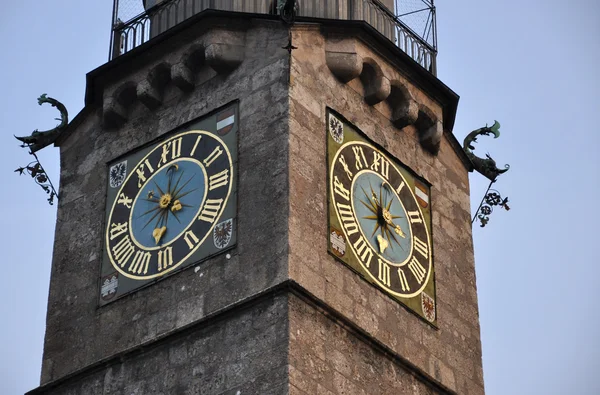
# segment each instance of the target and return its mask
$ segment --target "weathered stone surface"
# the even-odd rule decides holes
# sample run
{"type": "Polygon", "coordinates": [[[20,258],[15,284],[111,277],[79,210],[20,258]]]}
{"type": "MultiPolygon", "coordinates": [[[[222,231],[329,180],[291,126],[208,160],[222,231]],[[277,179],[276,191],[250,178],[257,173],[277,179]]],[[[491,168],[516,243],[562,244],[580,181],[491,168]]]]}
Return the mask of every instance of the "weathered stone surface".
{"type": "MultiPolygon", "coordinates": [[[[278,43],[287,41],[287,31],[278,24],[267,23],[256,27],[249,33],[260,48],[248,52],[254,55],[225,81],[212,78],[204,82],[201,88],[184,95],[171,96],[167,89],[163,104],[151,111],[136,100],[135,84],[132,102],[130,84],[125,91],[119,78],[104,88],[108,95],[103,104],[105,110],[103,120],[111,113],[117,121],[129,120],[110,132],[94,118],[85,121],[61,146],[61,191],[66,193],[59,203],[58,217],[64,220],[57,225],[45,344],[42,383],[52,381],[103,359],[180,328],[287,279],[287,223],[287,191],[287,80],[288,56],[278,43]],[[230,260],[222,255],[201,264],[198,271],[190,268],[102,308],[97,308],[99,268],[102,256],[107,162],[233,100],[240,100],[238,195],[247,198],[239,200],[238,219],[238,245],[230,260]],[[259,79],[252,78],[266,69],[270,71],[259,79]],[[274,42],[265,48],[267,37],[274,42]]],[[[137,63],[137,70],[126,63],[111,72],[115,75],[126,74],[128,81],[146,81],[155,66],[137,63]]],[[[165,42],[163,61],[179,60],[193,43],[194,37],[187,37],[193,41],[177,40],[177,46],[165,42]]]]}
{"type": "Polygon", "coordinates": [[[148,347],[124,354],[71,381],[56,385],[34,393],[101,395],[114,394],[269,394],[278,395],[287,393],[288,377],[288,341],[286,336],[288,324],[288,297],[282,294],[239,309],[218,320],[157,342],[148,347]]]}
{"type": "MultiPolygon", "coordinates": [[[[294,42],[299,48],[293,52],[290,94],[290,174],[289,263],[290,277],[372,337],[409,362],[431,379],[456,393],[483,394],[483,381],[479,372],[481,368],[481,347],[479,337],[472,335],[479,332],[475,278],[468,200],[468,172],[442,132],[441,123],[443,109],[423,91],[403,77],[403,70],[396,70],[372,50],[356,41],[356,53],[363,59],[372,59],[383,75],[394,82],[391,96],[384,102],[371,106],[364,101],[365,89],[353,81],[346,85],[332,74],[321,72],[327,65],[325,50],[329,48],[320,31],[304,29],[294,34],[294,42]],[[435,273],[438,290],[438,329],[432,328],[362,279],[327,253],[327,188],[325,114],[327,106],[336,110],[394,156],[432,183],[433,234],[436,262],[435,273]],[[403,118],[401,134],[395,123],[403,118]],[[427,116],[418,120],[426,108],[427,116]],[[438,150],[437,156],[430,155],[432,150],[438,150]],[[407,103],[403,110],[400,103],[407,103]]],[[[307,337],[290,350],[290,364],[300,371],[297,388],[311,388],[333,382],[337,386],[325,388],[333,393],[397,393],[389,388],[363,387],[350,376],[346,376],[342,361],[333,363],[334,350],[318,351],[336,340],[320,339],[329,329],[306,328],[307,337]],[[304,356],[310,344],[310,356],[304,356]]],[[[295,342],[296,331],[290,329],[291,345],[295,342]]],[[[365,370],[354,368],[355,374],[365,375],[365,370]]],[[[418,392],[409,386],[408,394],[418,392]]]]}

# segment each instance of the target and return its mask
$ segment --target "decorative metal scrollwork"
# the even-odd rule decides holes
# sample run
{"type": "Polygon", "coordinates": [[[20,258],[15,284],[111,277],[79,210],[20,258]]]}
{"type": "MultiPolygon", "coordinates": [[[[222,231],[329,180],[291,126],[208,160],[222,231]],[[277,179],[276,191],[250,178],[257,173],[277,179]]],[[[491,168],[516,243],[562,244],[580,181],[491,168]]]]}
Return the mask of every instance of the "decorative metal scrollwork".
{"type": "Polygon", "coordinates": [[[26,173],[30,175],[37,184],[49,195],[48,199],[47,199],[50,205],[53,205],[55,196],[58,201],[58,195],[53,185],[35,153],[29,152],[34,156],[36,160],[30,163],[26,166],[17,168],[15,171],[22,175],[26,173]]]}
{"type": "Polygon", "coordinates": [[[496,190],[488,188],[487,194],[486,193],[477,213],[473,220],[478,219],[481,227],[485,227],[489,221],[489,217],[492,213],[495,206],[499,206],[507,211],[511,210],[507,203],[509,202],[508,198],[502,198],[501,194],[496,190]]]}
{"type": "Polygon", "coordinates": [[[479,219],[480,227],[485,227],[489,221],[489,217],[493,211],[493,207],[498,206],[503,207],[506,211],[510,210],[508,203],[508,198],[502,198],[500,192],[491,188],[492,184],[496,182],[498,176],[509,170],[510,166],[506,164],[504,169],[499,169],[496,165],[495,160],[487,153],[485,159],[477,156],[473,153],[474,148],[473,143],[477,142],[477,136],[483,135],[487,136],[492,135],[497,139],[500,135],[500,123],[496,120],[491,127],[486,126],[482,128],[475,130],[467,135],[463,143],[463,149],[471,161],[475,170],[490,180],[490,183],[478,208],[472,220],[472,223],[479,219]]]}
{"type": "Polygon", "coordinates": [[[49,196],[47,200],[51,206],[54,202],[54,198],[58,201],[59,197],[48,175],[37,157],[36,152],[54,143],[58,138],[66,129],[68,125],[68,113],[65,106],[57,100],[47,96],[46,94],[42,94],[38,99],[38,105],[48,103],[59,110],[61,117],[56,119],[62,122],[54,128],[50,130],[41,132],[36,129],[30,136],[18,137],[14,137],[23,143],[20,147],[28,149],[30,154],[34,156],[35,160],[23,167],[19,167],[15,171],[22,175],[26,173],[30,175],[33,179],[49,196]]]}

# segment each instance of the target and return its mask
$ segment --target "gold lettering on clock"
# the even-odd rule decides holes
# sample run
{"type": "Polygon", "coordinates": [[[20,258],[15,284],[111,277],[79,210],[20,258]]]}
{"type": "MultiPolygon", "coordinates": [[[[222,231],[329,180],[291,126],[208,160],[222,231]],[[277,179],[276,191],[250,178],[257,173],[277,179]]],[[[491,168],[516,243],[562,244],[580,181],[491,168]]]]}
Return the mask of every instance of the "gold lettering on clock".
{"type": "Polygon", "coordinates": [[[340,182],[337,176],[334,176],[334,192],[346,200],[350,200],[350,194],[349,190],[344,187],[343,183],[340,182]]]}
{"type": "Polygon", "coordinates": [[[372,250],[368,246],[362,236],[360,236],[353,245],[355,247],[357,255],[360,259],[363,264],[368,268],[370,267],[370,263],[373,255],[372,250]]]}
{"type": "Polygon", "coordinates": [[[380,173],[385,179],[389,179],[389,163],[385,158],[383,155],[376,151],[373,151],[373,158],[374,156],[373,162],[370,169],[380,173]]]}
{"type": "Polygon", "coordinates": [[[427,259],[429,258],[429,254],[428,245],[417,237],[415,235],[413,238],[414,242],[414,246],[415,250],[419,252],[423,257],[427,259]]]}
{"type": "Polygon", "coordinates": [[[358,232],[358,227],[350,206],[345,204],[338,203],[337,204],[338,211],[342,224],[346,230],[347,236],[349,236],[358,232]]]}
{"type": "Polygon", "coordinates": [[[161,271],[166,269],[173,264],[173,248],[170,246],[166,248],[165,249],[158,252],[158,271],[161,272],[161,271]]]}
{"type": "Polygon", "coordinates": [[[196,244],[200,241],[196,235],[190,230],[190,231],[185,232],[184,239],[188,246],[190,250],[194,248],[196,244]]]}
{"type": "Polygon", "coordinates": [[[349,170],[349,167],[345,159],[344,155],[340,155],[340,157],[338,160],[341,164],[349,180],[352,180],[353,173],[349,170]]]}
{"type": "Polygon", "coordinates": [[[410,291],[410,287],[407,280],[406,276],[403,270],[404,269],[398,268],[398,273],[400,284],[401,287],[403,292],[408,292],[410,291]]]}
{"type": "Polygon", "coordinates": [[[223,202],[223,199],[208,199],[206,202],[204,207],[198,219],[211,223],[214,222],[220,210],[221,206],[223,202]]]}
{"type": "Polygon", "coordinates": [[[220,187],[225,186],[228,184],[228,175],[229,169],[225,169],[225,170],[210,176],[209,179],[209,190],[213,190],[220,187]]]}
{"type": "Polygon", "coordinates": [[[148,270],[149,263],[151,259],[151,253],[149,252],[137,251],[128,269],[128,271],[132,273],[142,274],[147,274],[148,270]]]}
{"type": "Polygon", "coordinates": [[[407,213],[409,217],[410,222],[413,223],[422,223],[422,219],[421,219],[419,211],[408,211],[407,213]]]}
{"type": "Polygon", "coordinates": [[[121,193],[118,198],[117,203],[118,204],[122,204],[128,208],[129,209],[131,209],[131,206],[133,202],[133,199],[128,198],[124,193],[121,193]]]}
{"type": "Polygon", "coordinates": [[[209,167],[223,152],[223,150],[221,146],[217,146],[209,156],[203,160],[205,167],[209,167]]]}
{"type": "Polygon", "coordinates": [[[405,185],[405,183],[406,182],[402,181],[396,190],[396,194],[397,192],[398,196],[405,185]]]}
{"type": "Polygon", "coordinates": [[[147,158],[144,162],[140,164],[136,170],[136,173],[138,177],[138,188],[141,188],[142,186],[145,182],[147,178],[145,173],[146,169],[150,172],[150,176],[154,171],[154,169],[151,165],[148,159],[147,158]]]}
{"type": "Polygon", "coordinates": [[[368,167],[368,163],[362,147],[353,146],[352,149],[354,153],[356,162],[355,161],[355,166],[357,170],[359,170],[365,167],[368,167]]]}
{"type": "Polygon", "coordinates": [[[426,274],[426,270],[425,269],[422,265],[416,258],[414,255],[408,265],[409,270],[410,270],[416,279],[419,284],[422,284],[426,274]]]}
{"type": "Polygon", "coordinates": [[[110,229],[110,237],[109,235],[110,240],[113,240],[128,231],[128,223],[112,223],[110,229]]]}
{"type": "Polygon", "coordinates": [[[199,135],[197,138],[195,143],[191,151],[190,156],[194,156],[196,150],[200,141],[201,141],[202,137],[202,135],[199,135]]]}
{"type": "Polygon", "coordinates": [[[181,154],[182,137],[169,141],[164,144],[163,143],[161,157],[159,161],[157,166],[160,167],[169,161],[179,158],[181,154]]]}
{"type": "Polygon", "coordinates": [[[126,235],[114,246],[112,250],[115,261],[122,267],[124,267],[131,257],[135,251],[135,249],[130,239],[129,235],[126,235]]]}
{"type": "Polygon", "coordinates": [[[380,259],[378,259],[379,269],[378,275],[378,279],[384,284],[388,287],[390,286],[390,267],[385,262],[380,259]]]}

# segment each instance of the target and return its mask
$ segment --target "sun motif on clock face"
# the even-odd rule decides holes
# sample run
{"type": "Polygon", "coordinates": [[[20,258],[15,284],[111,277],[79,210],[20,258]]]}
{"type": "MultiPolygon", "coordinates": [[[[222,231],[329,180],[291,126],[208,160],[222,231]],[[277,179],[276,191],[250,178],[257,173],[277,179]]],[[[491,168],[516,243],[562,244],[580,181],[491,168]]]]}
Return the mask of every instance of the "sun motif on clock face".
{"type": "MultiPolygon", "coordinates": [[[[427,315],[423,309],[420,295],[427,289],[427,295],[435,295],[429,200],[429,186],[382,149],[371,142],[364,135],[347,123],[339,120],[328,124],[343,124],[344,143],[340,144],[330,134],[328,139],[330,252],[379,288],[430,322],[434,322],[436,314],[431,314],[431,306],[435,306],[434,296],[427,299],[427,315]]],[[[342,118],[330,112],[329,117],[342,118]]]]}

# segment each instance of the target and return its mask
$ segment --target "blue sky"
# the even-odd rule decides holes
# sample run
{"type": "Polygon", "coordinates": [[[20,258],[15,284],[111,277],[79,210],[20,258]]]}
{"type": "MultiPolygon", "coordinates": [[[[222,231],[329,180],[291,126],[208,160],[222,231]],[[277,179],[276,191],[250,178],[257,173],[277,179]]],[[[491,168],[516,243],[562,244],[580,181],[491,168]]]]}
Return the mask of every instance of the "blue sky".
{"type": "MultiPolygon", "coordinates": [[[[454,134],[461,140],[469,131],[500,120],[502,136],[497,140],[482,137],[475,153],[489,152],[500,164],[509,163],[512,167],[495,185],[511,199],[511,212],[494,212],[487,228],[474,227],[474,233],[486,392],[491,395],[518,394],[600,394],[600,382],[595,377],[600,356],[600,308],[594,303],[599,294],[600,256],[596,247],[600,217],[595,203],[600,193],[599,135],[596,124],[600,113],[600,80],[596,73],[600,59],[600,5],[593,0],[554,1],[490,1],[458,0],[437,2],[439,42],[438,77],[461,96],[454,134]]],[[[24,0],[6,3],[0,17],[1,86],[0,105],[4,113],[0,122],[0,180],[5,186],[0,194],[0,209],[5,220],[2,232],[5,240],[2,285],[0,289],[0,394],[20,394],[37,386],[39,381],[56,208],[47,205],[43,192],[31,180],[12,172],[31,159],[12,137],[54,127],[58,113],[49,106],[39,107],[35,99],[43,92],[64,102],[73,118],[83,106],[86,73],[107,61],[112,7],[112,0],[93,1],[59,0],[50,2],[24,0]]],[[[59,161],[57,148],[46,148],[39,155],[54,181],[58,181],[59,161]]],[[[481,175],[471,175],[472,203],[476,208],[488,183],[481,175]]]]}

